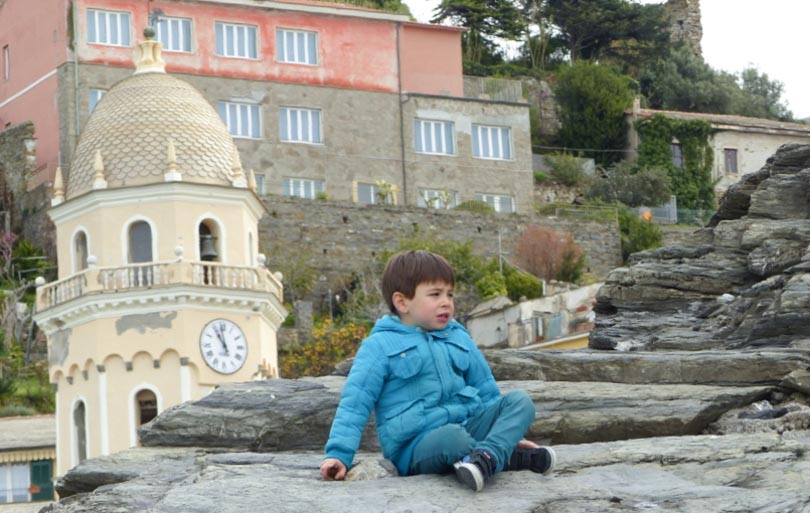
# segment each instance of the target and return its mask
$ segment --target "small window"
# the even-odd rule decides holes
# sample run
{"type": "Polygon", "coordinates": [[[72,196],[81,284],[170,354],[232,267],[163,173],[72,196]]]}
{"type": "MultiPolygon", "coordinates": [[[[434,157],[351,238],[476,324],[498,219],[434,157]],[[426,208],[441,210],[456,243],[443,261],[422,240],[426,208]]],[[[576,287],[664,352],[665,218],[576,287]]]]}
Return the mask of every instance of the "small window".
{"type": "Polygon", "coordinates": [[[276,32],[276,56],[278,62],[317,65],[318,61],[317,47],[318,41],[317,32],[285,29],[278,28],[276,32]]]}
{"type": "Polygon", "coordinates": [[[74,448],[76,460],[74,463],[78,464],[87,459],[86,417],[86,411],[84,401],[78,401],[75,406],[73,412],[74,442],[74,448]]]}
{"type": "Polygon", "coordinates": [[[280,140],[284,142],[294,142],[318,144],[321,143],[321,114],[320,110],[300,108],[282,107],[279,112],[279,126],[280,140]]]}
{"type": "Polygon", "coordinates": [[[79,272],[87,269],[88,265],[87,261],[88,251],[87,237],[85,231],[80,231],[75,235],[74,242],[74,272],[79,272]]]}
{"type": "Polygon", "coordinates": [[[446,155],[455,155],[454,127],[454,123],[449,121],[434,121],[428,120],[414,119],[414,143],[415,151],[419,153],[446,155]]]}
{"type": "Polygon", "coordinates": [[[726,148],[724,151],[724,157],[725,167],[724,169],[726,174],[738,174],[738,163],[737,159],[738,153],[737,149],[726,148]]]}
{"type": "Polygon", "coordinates": [[[156,417],[158,413],[157,399],[154,392],[145,388],[137,393],[135,398],[136,416],[139,427],[147,423],[156,417]]]}
{"type": "Polygon", "coordinates": [[[231,23],[215,22],[216,40],[216,52],[219,56],[235,58],[240,58],[257,59],[257,27],[252,25],[234,24],[231,23]]]}
{"type": "Polygon", "coordinates": [[[324,192],[324,182],[320,180],[285,178],[283,185],[284,190],[283,194],[286,196],[295,196],[310,199],[315,199],[319,193],[324,192]]]}
{"type": "Polygon", "coordinates": [[[160,17],[158,21],[156,33],[156,39],[161,42],[164,50],[170,51],[191,53],[191,20],[186,18],[160,17]]]}
{"type": "Polygon", "coordinates": [[[4,80],[9,80],[10,76],[10,53],[9,46],[5,45],[3,48],[3,74],[4,80]]]}
{"type": "Polygon", "coordinates": [[[257,139],[261,138],[261,127],[260,110],[258,104],[220,101],[218,104],[218,111],[220,116],[233,137],[242,138],[257,139]]]}
{"type": "Polygon", "coordinates": [[[107,11],[101,10],[87,9],[87,33],[88,43],[118,46],[130,46],[130,14],[126,12],[107,11]]]}
{"type": "Polygon", "coordinates": [[[152,249],[152,235],[150,226],[147,222],[139,221],[132,224],[129,229],[129,263],[137,263],[150,262],[153,260],[152,249]]]}
{"type": "Polygon", "coordinates": [[[257,194],[261,195],[265,195],[266,194],[265,189],[265,176],[262,174],[258,174],[260,175],[255,175],[257,188],[257,194]]]}
{"type": "Polygon", "coordinates": [[[456,191],[422,189],[419,189],[418,204],[419,207],[428,208],[447,209],[455,207],[458,203],[456,191]]]}
{"type": "Polygon", "coordinates": [[[472,125],[473,156],[477,158],[503,160],[510,160],[512,157],[511,144],[511,129],[507,127],[472,125]]]}
{"type": "Polygon", "coordinates": [[[97,89],[93,89],[89,89],[88,110],[88,115],[92,113],[98,103],[106,92],[105,90],[97,89]]]}
{"type": "Polygon", "coordinates": [[[515,212],[515,206],[513,197],[506,195],[482,194],[476,194],[475,199],[486,202],[488,204],[497,212],[515,212]]]}
{"type": "Polygon", "coordinates": [[[357,183],[357,202],[361,204],[396,204],[395,192],[393,190],[384,196],[379,185],[367,183],[357,183]]]}
{"type": "Polygon", "coordinates": [[[673,165],[677,168],[683,168],[683,154],[682,145],[679,143],[672,143],[671,146],[672,161],[673,165]]]}

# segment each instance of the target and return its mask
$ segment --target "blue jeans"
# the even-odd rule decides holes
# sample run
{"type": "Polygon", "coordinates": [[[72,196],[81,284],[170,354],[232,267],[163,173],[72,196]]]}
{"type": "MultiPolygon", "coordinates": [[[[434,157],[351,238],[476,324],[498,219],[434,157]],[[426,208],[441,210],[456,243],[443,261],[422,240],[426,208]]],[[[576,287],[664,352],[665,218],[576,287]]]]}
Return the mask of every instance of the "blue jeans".
{"type": "Polygon", "coordinates": [[[501,397],[499,401],[467,420],[465,424],[448,424],[428,432],[415,446],[409,469],[409,474],[447,473],[452,469],[452,465],[475,449],[484,449],[497,459],[496,472],[500,472],[510,457],[517,443],[521,440],[535,418],[535,408],[531,399],[523,391],[512,391],[501,397]]]}

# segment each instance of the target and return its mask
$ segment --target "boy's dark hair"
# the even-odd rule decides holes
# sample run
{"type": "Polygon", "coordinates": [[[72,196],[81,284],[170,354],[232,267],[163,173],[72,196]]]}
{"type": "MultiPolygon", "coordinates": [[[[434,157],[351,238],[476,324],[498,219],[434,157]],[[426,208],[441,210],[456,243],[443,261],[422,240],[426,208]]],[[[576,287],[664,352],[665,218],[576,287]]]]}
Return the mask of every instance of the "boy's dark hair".
{"type": "Polygon", "coordinates": [[[387,263],[382,278],[382,293],[391,312],[398,315],[392,296],[396,292],[401,292],[406,298],[413,299],[417,285],[424,283],[441,282],[455,286],[455,274],[453,268],[443,256],[422,250],[401,252],[391,257],[387,263]]]}

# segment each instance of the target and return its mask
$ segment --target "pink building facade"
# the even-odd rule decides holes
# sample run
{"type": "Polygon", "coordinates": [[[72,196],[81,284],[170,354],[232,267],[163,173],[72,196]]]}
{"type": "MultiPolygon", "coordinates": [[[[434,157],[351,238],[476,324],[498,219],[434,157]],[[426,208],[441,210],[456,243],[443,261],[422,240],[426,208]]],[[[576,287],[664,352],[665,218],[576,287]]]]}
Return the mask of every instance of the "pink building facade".
{"type": "Polygon", "coordinates": [[[0,78],[0,129],[30,120],[36,125],[37,171],[27,178],[27,188],[48,187],[59,164],[67,176],[77,138],[97,102],[114,83],[130,75],[134,48],[145,26],[153,25],[163,46],[167,70],[196,86],[216,108],[235,139],[245,167],[253,169],[263,193],[366,203],[382,202],[442,208],[475,199],[486,201],[501,212],[531,211],[531,154],[528,106],[519,96],[500,101],[465,93],[459,28],[413,23],[407,16],[340,4],[303,0],[253,2],[248,0],[147,1],[143,0],[51,0],[48,6],[23,0],[7,0],[0,8],[0,59],[7,74],[0,78]]]}

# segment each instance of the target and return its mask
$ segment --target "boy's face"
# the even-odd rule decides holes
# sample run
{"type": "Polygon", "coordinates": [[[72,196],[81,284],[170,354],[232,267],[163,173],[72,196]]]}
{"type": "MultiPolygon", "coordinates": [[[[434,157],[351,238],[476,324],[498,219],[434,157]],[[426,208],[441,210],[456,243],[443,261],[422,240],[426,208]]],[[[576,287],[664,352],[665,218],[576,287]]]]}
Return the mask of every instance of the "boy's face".
{"type": "Polygon", "coordinates": [[[445,328],[454,315],[453,286],[443,282],[427,282],[418,284],[415,290],[413,298],[407,298],[399,292],[394,293],[394,304],[398,311],[400,320],[403,324],[417,326],[429,331],[438,330],[445,328]]]}

